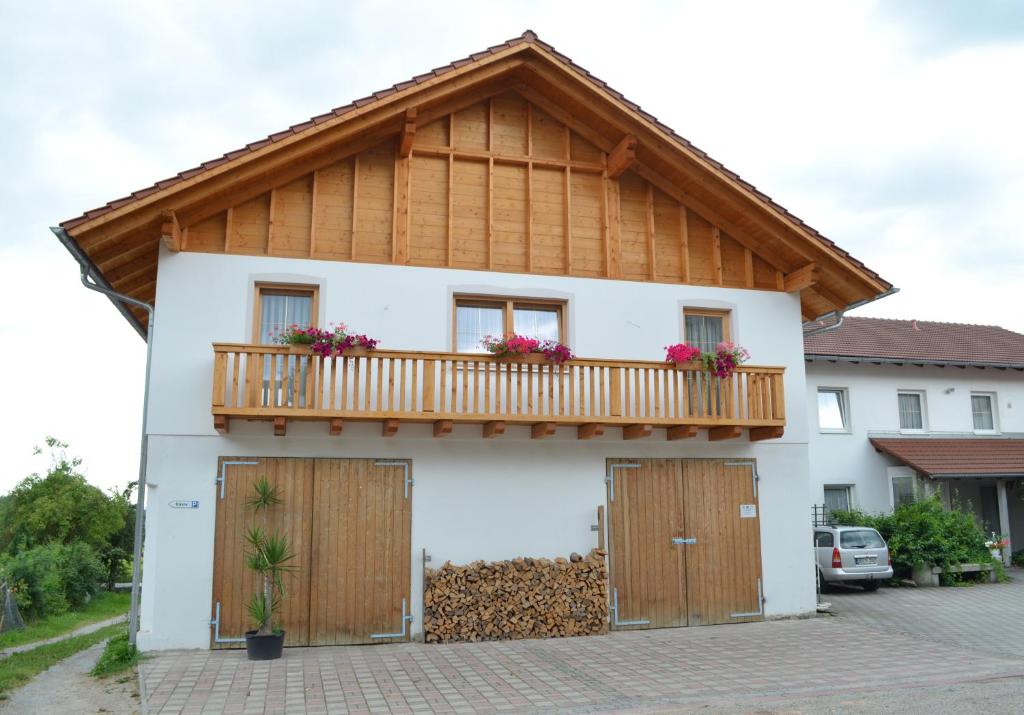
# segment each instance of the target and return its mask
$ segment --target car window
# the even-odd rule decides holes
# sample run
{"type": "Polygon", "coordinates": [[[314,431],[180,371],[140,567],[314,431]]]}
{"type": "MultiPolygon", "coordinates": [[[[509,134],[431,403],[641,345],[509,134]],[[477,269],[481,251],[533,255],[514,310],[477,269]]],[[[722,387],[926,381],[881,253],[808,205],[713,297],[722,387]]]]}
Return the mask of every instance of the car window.
{"type": "Polygon", "coordinates": [[[840,537],[840,545],[844,548],[883,548],[885,544],[880,535],[874,530],[865,529],[863,530],[850,530],[841,532],[840,537]]]}
{"type": "Polygon", "coordinates": [[[815,545],[818,547],[833,547],[834,543],[833,533],[829,532],[816,532],[815,537],[815,545]]]}

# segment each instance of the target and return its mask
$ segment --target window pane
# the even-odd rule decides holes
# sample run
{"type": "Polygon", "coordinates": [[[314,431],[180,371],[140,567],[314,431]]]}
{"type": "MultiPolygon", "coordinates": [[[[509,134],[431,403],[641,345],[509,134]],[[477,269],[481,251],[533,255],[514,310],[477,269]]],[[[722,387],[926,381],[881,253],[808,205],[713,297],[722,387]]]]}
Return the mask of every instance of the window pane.
{"type": "Polygon", "coordinates": [[[461,305],[456,307],[456,347],[458,352],[486,352],[481,345],[481,340],[487,336],[501,337],[504,333],[503,324],[503,309],[499,307],[473,306],[465,306],[461,305]]]}
{"type": "Polygon", "coordinates": [[[311,326],[312,295],[285,295],[260,292],[260,333],[257,340],[261,344],[268,344],[273,342],[276,335],[294,323],[303,329],[311,326]]]}
{"type": "Polygon", "coordinates": [[[831,548],[834,544],[833,534],[830,532],[817,532],[815,536],[815,545],[818,547],[824,547],[831,548]]]}
{"type": "Polygon", "coordinates": [[[872,529],[865,529],[861,530],[853,530],[840,532],[840,545],[844,548],[881,548],[885,547],[885,543],[878,532],[872,529]]]}
{"type": "Polygon", "coordinates": [[[705,352],[713,352],[718,344],[724,340],[724,320],[722,316],[685,315],[685,341],[691,345],[705,352]]]}
{"type": "Polygon", "coordinates": [[[516,308],[514,310],[514,332],[517,334],[542,340],[560,341],[559,318],[559,310],[552,308],[516,308]]]}
{"type": "Polygon", "coordinates": [[[847,429],[844,393],[838,390],[818,390],[819,428],[825,430],[843,430],[847,429]]]}
{"type": "Polygon", "coordinates": [[[825,487],[824,492],[824,502],[829,511],[842,510],[849,510],[850,506],[849,491],[849,487],[825,487]]]}
{"type": "Polygon", "coordinates": [[[914,485],[915,477],[911,476],[892,477],[893,502],[894,508],[911,503],[915,500],[915,494],[914,485]]]}
{"type": "Polygon", "coordinates": [[[900,429],[923,429],[923,418],[921,406],[921,397],[919,394],[907,393],[902,393],[898,395],[899,405],[899,419],[900,429]]]}
{"type": "Polygon", "coordinates": [[[988,395],[972,395],[971,399],[972,403],[973,422],[975,430],[994,430],[994,425],[992,405],[992,398],[988,395]]]}

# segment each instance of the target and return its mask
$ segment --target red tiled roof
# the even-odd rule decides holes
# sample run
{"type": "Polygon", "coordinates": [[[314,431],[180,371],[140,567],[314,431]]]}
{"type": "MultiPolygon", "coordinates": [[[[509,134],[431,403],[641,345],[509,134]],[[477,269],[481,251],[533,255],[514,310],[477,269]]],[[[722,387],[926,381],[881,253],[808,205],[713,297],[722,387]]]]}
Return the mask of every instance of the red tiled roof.
{"type": "Polygon", "coordinates": [[[895,438],[889,439],[873,438],[869,440],[876,449],[925,474],[933,477],[950,476],[1024,476],[1024,439],[913,439],[895,438]]]}
{"type": "MultiPolygon", "coordinates": [[[[1024,370],[1024,335],[995,326],[903,320],[847,317],[838,329],[804,337],[805,355],[809,358],[863,358],[867,363],[873,360],[938,363],[942,364],[1010,367],[1024,370]]],[[[820,324],[812,323],[806,326],[811,331],[820,324]]]]}

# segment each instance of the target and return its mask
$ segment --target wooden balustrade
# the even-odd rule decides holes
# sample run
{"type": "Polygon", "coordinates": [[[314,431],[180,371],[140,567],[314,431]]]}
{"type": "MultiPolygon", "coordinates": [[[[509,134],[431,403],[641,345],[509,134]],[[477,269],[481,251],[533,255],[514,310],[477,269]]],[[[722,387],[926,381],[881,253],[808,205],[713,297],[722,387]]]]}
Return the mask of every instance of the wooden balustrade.
{"type": "Polygon", "coordinates": [[[275,420],[275,434],[284,434],[286,420],[330,420],[332,434],[340,433],[343,420],[385,422],[385,434],[393,434],[400,422],[436,422],[435,435],[449,432],[453,423],[483,423],[486,437],[501,433],[496,423],[542,425],[539,436],[552,433],[555,425],[585,425],[579,437],[599,435],[601,425],[648,428],[627,430],[627,438],[649,434],[649,426],[670,428],[669,439],[695,435],[697,427],[711,429],[711,439],[739,436],[739,429],[750,428],[751,440],[779,437],[785,424],[783,381],[784,367],[741,366],[730,378],[718,379],[696,365],[678,366],[660,362],[577,359],[558,365],[528,357],[520,361],[473,354],[377,350],[324,359],[305,348],[238,344],[214,344],[212,412],[217,430],[226,431],[231,418],[275,420]]]}

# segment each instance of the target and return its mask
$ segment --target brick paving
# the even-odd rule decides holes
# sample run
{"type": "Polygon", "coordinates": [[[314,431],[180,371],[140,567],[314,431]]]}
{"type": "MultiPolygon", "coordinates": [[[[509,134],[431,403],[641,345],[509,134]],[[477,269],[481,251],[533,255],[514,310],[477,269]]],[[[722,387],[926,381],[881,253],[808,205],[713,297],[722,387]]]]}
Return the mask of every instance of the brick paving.
{"type": "Polygon", "coordinates": [[[999,584],[980,584],[969,587],[917,588],[883,588],[874,593],[867,593],[855,587],[834,589],[821,597],[832,603],[833,608],[842,619],[869,627],[890,630],[935,642],[969,648],[987,653],[1024,658],[1024,620],[1020,617],[1024,610],[1024,569],[1007,569],[1011,582],[999,584]]]}
{"type": "MultiPolygon", "coordinates": [[[[283,660],[249,663],[243,651],[196,651],[163,653],[141,664],[149,713],[199,715],[210,713],[342,713],[411,715],[421,713],[619,713],[664,712],[705,704],[715,707],[748,707],[774,699],[963,683],[995,678],[1024,677],[1024,659],[936,640],[923,640],[914,634],[864,623],[863,611],[840,606],[839,611],[857,611],[856,616],[704,627],[625,632],[582,638],[450,645],[398,644],[394,645],[287,649],[283,660]]],[[[910,591],[891,590],[865,595],[896,594],[897,600],[910,591]]],[[[853,593],[836,598],[841,604],[854,603],[853,593]]],[[[1024,599],[1024,587],[1012,591],[1024,599]]]]}

